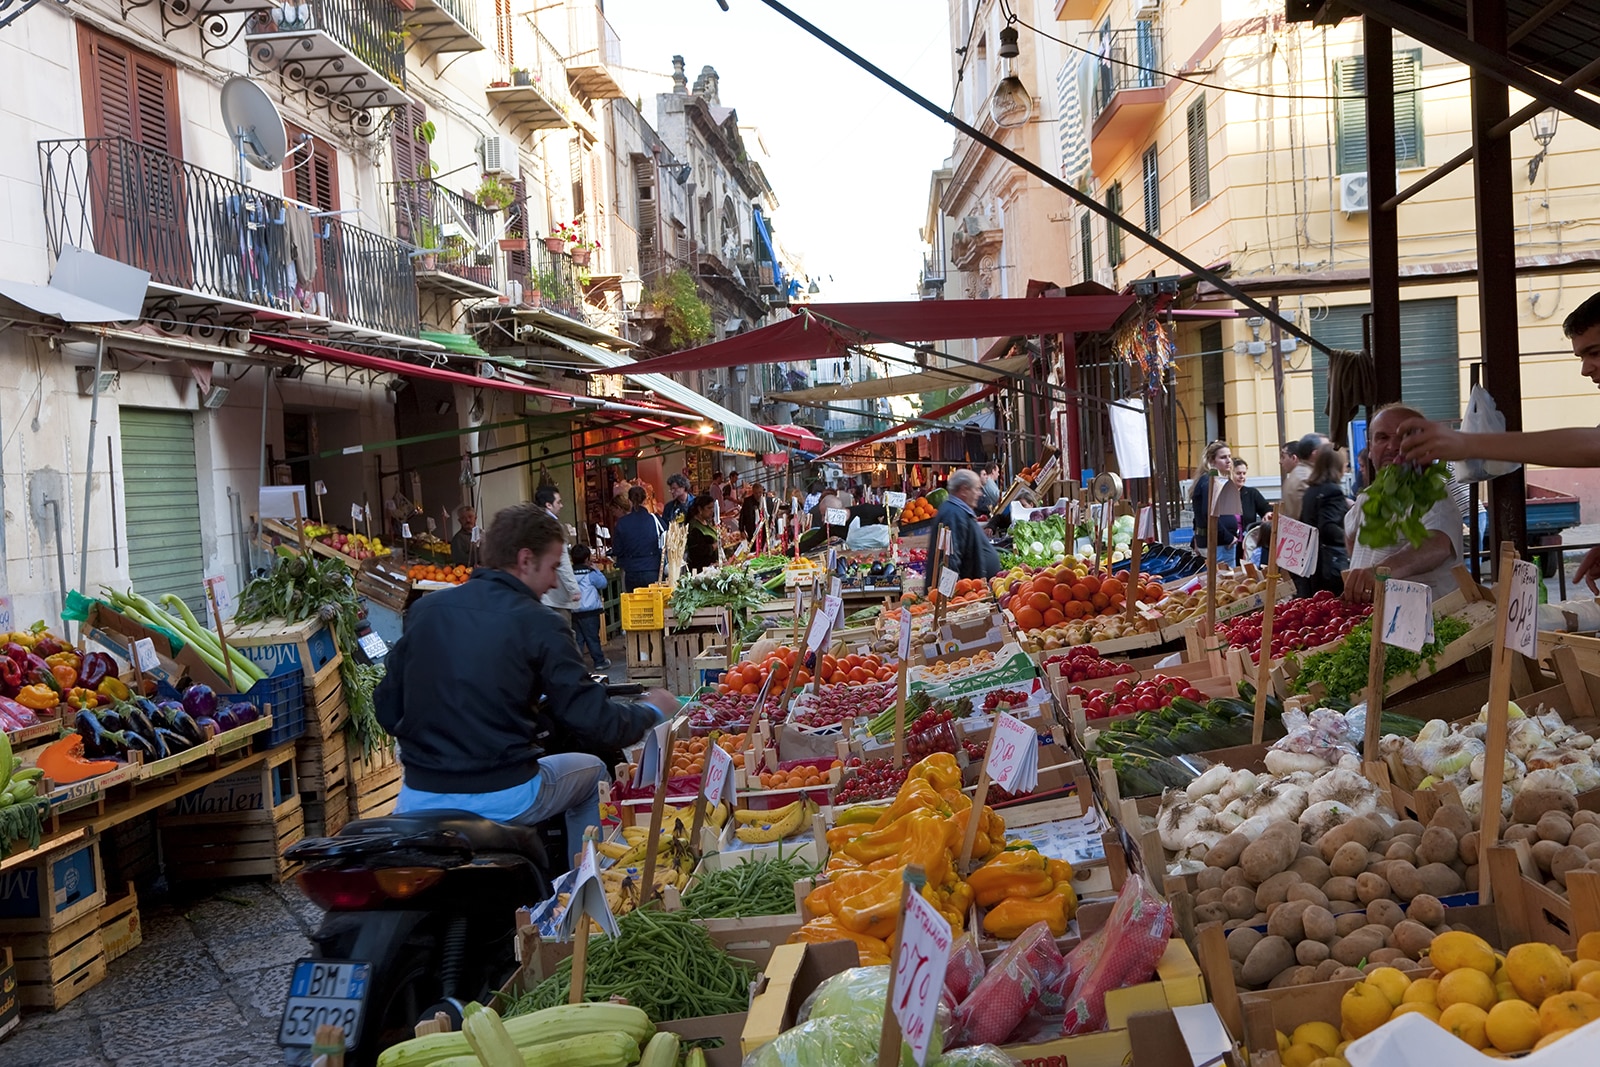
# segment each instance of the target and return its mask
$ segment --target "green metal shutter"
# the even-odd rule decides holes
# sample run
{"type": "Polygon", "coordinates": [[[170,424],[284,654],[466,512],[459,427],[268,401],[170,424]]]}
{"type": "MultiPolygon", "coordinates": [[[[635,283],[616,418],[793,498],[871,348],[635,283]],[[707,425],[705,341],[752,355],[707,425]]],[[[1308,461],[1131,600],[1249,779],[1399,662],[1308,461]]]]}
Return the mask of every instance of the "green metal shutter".
{"type": "Polygon", "coordinates": [[[176,594],[198,612],[203,607],[203,557],[193,417],[191,413],[123,407],[120,412],[126,531],[130,577],[135,591],[151,597],[170,592],[176,594]]]}
{"type": "MultiPolygon", "coordinates": [[[[1352,56],[1336,60],[1334,66],[1334,83],[1338,100],[1335,112],[1337,174],[1362,172],[1367,169],[1366,82],[1363,56],[1352,56]]],[[[1397,168],[1422,167],[1424,159],[1422,106],[1420,94],[1422,69],[1420,49],[1396,52],[1393,56],[1394,104],[1397,168]]]]}
{"type": "MultiPolygon", "coordinates": [[[[1461,414],[1459,354],[1456,298],[1438,298],[1401,302],[1402,399],[1432,419],[1455,422],[1461,414]]],[[[1312,336],[1333,348],[1356,350],[1362,349],[1362,317],[1371,309],[1366,305],[1330,307],[1325,317],[1312,321],[1312,336]]],[[[1312,368],[1315,424],[1317,431],[1328,434],[1327,397],[1328,360],[1320,351],[1313,351],[1312,368]]]]}

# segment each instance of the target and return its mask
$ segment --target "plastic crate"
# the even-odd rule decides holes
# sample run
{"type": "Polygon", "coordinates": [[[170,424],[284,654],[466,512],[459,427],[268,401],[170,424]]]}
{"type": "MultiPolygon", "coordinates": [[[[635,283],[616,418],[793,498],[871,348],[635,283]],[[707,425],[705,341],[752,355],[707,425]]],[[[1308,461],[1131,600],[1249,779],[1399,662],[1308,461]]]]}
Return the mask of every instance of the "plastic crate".
{"type": "Polygon", "coordinates": [[[665,609],[668,592],[664,587],[651,586],[628,593],[620,594],[621,628],[626,631],[662,630],[665,624],[665,609]]]}
{"type": "Polygon", "coordinates": [[[304,683],[301,672],[270,676],[254,685],[247,693],[228,698],[250,703],[265,712],[269,704],[273,723],[265,738],[267,747],[274,747],[299,738],[305,731],[304,683]]]}

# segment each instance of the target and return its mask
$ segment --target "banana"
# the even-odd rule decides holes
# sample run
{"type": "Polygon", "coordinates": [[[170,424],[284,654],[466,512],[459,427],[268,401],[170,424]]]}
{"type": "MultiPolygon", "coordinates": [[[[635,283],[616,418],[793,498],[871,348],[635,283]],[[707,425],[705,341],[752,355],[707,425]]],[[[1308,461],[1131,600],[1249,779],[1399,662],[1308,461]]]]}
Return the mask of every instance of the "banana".
{"type": "Polygon", "coordinates": [[[625,840],[629,845],[637,844],[648,838],[648,830],[645,826],[636,825],[623,828],[622,833],[625,840]]]}
{"type": "Polygon", "coordinates": [[[734,811],[734,817],[737,822],[744,825],[761,824],[780,821],[797,811],[803,810],[806,801],[802,799],[778,809],[759,811],[741,809],[734,811]]]}
{"type": "Polygon", "coordinates": [[[802,801],[775,812],[767,813],[776,817],[782,812],[786,813],[770,822],[758,825],[742,825],[735,831],[741,841],[748,843],[768,843],[781,840],[799,831],[813,810],[809,801],[802,801]]]}
{"type": "Polygon", "coordinates": [[[628,853],[632,846],[627,841],[602,841],[596,845],[596,850],[601,855],[615,860],[619,860],[628,853]]]}

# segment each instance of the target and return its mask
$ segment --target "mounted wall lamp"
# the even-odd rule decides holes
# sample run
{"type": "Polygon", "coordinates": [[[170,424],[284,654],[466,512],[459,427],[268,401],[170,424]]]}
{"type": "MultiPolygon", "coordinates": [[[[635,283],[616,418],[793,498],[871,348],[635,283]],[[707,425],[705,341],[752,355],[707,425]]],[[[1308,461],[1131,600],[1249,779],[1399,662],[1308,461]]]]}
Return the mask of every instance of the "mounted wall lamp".
{"type": "Polygon", "coordinates": [[[1547,153],[1548,147],[1556,133],[1560,113],[1557,108],[1551,107],[1533,116],[1528,123],[1529,129],[1536,142],[1540,145],[1540,151],[1530,159],[1528,167],[1528,179],[1530,184],[1534,183],[1541,165],[1547,153]]]}
{"type": "Polygon", "coordinates": [[[998,54],[1001,58],[1002,77],[990,99],[990,113],[997,126],[1004,128],[1013,128],[1026,124],[1032,116],[1032,98],[1026,88],[1012,70],[1012,60],[1019,55],[1018,32],[1015,27],[1009,25],[1001,29],[998,54]]]}

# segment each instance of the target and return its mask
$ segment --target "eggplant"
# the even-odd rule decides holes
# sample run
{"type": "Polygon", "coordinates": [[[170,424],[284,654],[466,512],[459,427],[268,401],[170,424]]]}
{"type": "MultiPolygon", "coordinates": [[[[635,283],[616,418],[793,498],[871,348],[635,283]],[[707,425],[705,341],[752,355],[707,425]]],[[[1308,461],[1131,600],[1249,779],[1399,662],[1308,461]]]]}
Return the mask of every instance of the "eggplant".
{"type": "Polygon", "coordinates": [[[219,732],[226,732],[241,726],[242,722],[233,710],[233,705],[219,706],[214,720],[219,728],[219,732]]]}
{"type": "Polygon", "coordinates": [[[142,711],[147,716],[153,720],[158,706],[146,696],[137,696],[133,698],[132,703],[142,711]]]}
{"type": "Polygon", "coordinates": [[[169,753],[174,754],[187,751],[195,746],[189,739],[174,731],[163,727],[157,727],[156,731],[158,740],[162,741],[169,753]]]}
{"type": "Polygon", "coordinates": [[[171,722],[171,729],[190,742],[191,746],[204,744],[207,739],[207,735],[194,716],[181,709],[174,711],[169,711],[169,718],[171,722]]]}
{"type": "MultiPolygon", "coordinates": [[[[150,751],[149,759],[162,759],[172,754],[161,735],[164,732],[152,727],[150,735],[140,738],[150,751]]],[[[135,732],[130,730],[124,733],[130,735],[135,732]]]]}
{"type": "Polygon", "coordinates": [[[154,742],[156,738],[156,727],[144,710],[134,703],[127,703],[120,708],[128,728],[137,733],[147,741],[154,742]]]}
{"type": "Polygon", "coordinates": [[[96,714],[103,728],[107,731],[120,733],[126,729],[127,724],[121,713],[114,707],[107,707],[103,709],[97,709],[96,714]]]}
{"type": "Polygon", "coordinates": [[[83,741],[84,757],[94,758],[120,754],[120,749],[110,737],[94,713],[86,709],[80,709],[74,717],[74,728],[83,741]]]}
{"type": "Polygon", "coordinates": [[[229,704],[229,710],[238,720],[240,725],[256,722],[260,717],[260,711],[254,704],[244,701],[229,704]]]}
{"type": "Polygon", "coordinates": [[[201,718],[193,720],[199,728],[207,739],[221,733],[222,729],[217,720],[210,718],[201,718]]]}
{"type": "Polygon", "coordinates": [[[218,704],[217,696],[209,686],[196,684],[189,687],[182,693],[182,707],[191,717],[210,717],[214,715],[218,704]]]}
{"type": "Polygon", "coordinates": [[[143,754],[146,762],[151,762],[158,758],[156,746],[132,730],[125,730],[114,734],[107,734],[115,737],[117,741],[124,749],[130,761],[136,752],[143,754]]]}

